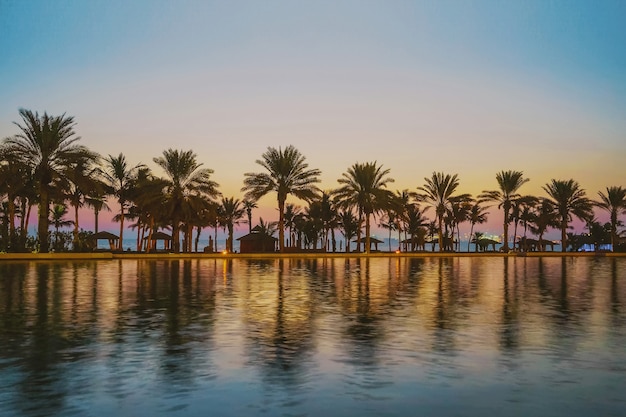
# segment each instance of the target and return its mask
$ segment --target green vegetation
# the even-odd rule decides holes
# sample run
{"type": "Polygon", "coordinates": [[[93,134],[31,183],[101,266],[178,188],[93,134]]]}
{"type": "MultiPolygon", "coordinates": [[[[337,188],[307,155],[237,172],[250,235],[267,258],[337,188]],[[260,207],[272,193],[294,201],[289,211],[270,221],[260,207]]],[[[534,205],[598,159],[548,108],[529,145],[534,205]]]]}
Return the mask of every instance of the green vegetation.
{"type": "Polygon", "coordinates": [[[164,230],[171,231],[172,241],[171,250],[175,252],[197,252],[200,232],[212,227],[216,236],[208,249],[217,251],[217,232],[220,227],[229,233],[225,250],[232,252],[236,224],[247,223],[249,232],[253,232],[253,210],[258,208],[258,200],[267,194],[276,193],[279,213],[277,223],[260,221],[255,230],[270,237],[277,231],[280,252],[294,252],[308,250],[349,251],[354,238],[359,252],[372,250],[371,221],[387,230],[391,241],[392,232],[396,231],[401,251],[425,251],[428,242],[432,251],[460,251],[460,225],[466,222],[470,225],[470,241],[477,250],[494,250],[497,241],[474,229],[487,221],[489,203],[494,203],[504,214],[502,251],[544,250],[555,243],[543,239],[550,229],[561,230],[561,251],[576,250],[585,245],[611,244],[614,250],[624,250],[626,238],[620,216],[626,215],[626,188],[614,185],[598,193],[599,201],[591,201],[576,180],[552,180],[544,186],[545,196],[520,195],[519,190],[528,180],[521,171],[500,171],[495,176],[498,189],[485,191],[476,197],[457,193],[460,183],[458,175],[435,172],[413,191],[387,189],[394,181],[389,170],[376,162],[355,162],[340,176],[337,189],[323,191],[318,188],[320,170],[309,168],[305,158],[295,147],[269,148],[256,162],[265,169],[261,173],[244,173],[243,198],[221,196],[218,184],[211,179],[213,171],[203,167],[194,151],[169,149],[152,160],[165,172],[163,177],[156,176],[145,164],[130,164],[123,154],[103,157],[79,144],[73,117],[42,115],[21,109],[18,133],[3,140],[0,149],[0,251],[12,252],[49,251],[90,251],[96,246],[91,232],[80,229],[78,211],[83,207],[94,209],[96,234],[101,210],[110,210],[121,227],[116,249],[121,251],[125,224],[137,231],[137,251],[151,251],[154,247],[154,237],[164,230]],[[574,216],[586,223],[587,232],[579,235],[567,232],[574,216]],[[38,210],[37,236],[28,236],[28,220],[33,207],[38,210]],[[594,208],[609,215],[609,222],[601,225],[594,216],[594,208]],[[509,229],[512,223],[515,238],[519,230],[524,234],[509,247],[509,229]],[[307,204],[303,208],[287,201],[289,195],[307,204]],[[336,237],[336,232],[343,234],[343,240],[336,237]],[[60,230],[72,226],[72,232],[60,230]]]}

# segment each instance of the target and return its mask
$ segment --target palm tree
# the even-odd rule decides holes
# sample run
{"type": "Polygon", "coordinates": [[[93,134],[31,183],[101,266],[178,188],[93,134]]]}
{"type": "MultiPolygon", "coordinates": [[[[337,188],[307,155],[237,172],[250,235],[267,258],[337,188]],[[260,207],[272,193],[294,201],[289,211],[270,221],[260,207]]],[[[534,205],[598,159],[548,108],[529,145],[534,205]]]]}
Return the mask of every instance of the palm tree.
{"type": "Polygon", "coordinates": [[[228,235],[226,249],[229,252],[233,253],[233,243],[234,225],[238,225],[240,219],[244,216],[245,210],[239,199],[232,198],[222,198],[221,205],[222,220],[228,231],[228,235]]]}
{"type": "Polygon", "coordinates": [[[561,232],[561,251],[565,253],[567,245],[567,229],[573,215],[583,221],[585,221],[592,216],[592,202],[586,196],[585,192],[576,181],[572,179],[566,180],[553,180],[547,184],[543,188],[550,197],[558,213],[561,232]]]}
{"type": "Polygon", "coordinates": [[[294,230],[296,229],[296,224],[299,216],[302,216],[302,212],[299,206],[289,203],[287,203],[285,207],[284,222],[285,222],[284,227],[289,230],[288,247],[296,247],[294,230]]]}
{"type": "Polygon", "coordinates": [[[338,200],[341,207],[346,208],[357,207],[360,213],[365,214],[365,237],[366,241],[365,246],[366,253],[370,253],[370,217],[391,207],[393,199],[393,193],[385,188],[390,183],[395,180],[387,176],[390,170],[377,165],[377,161],[365,163],[356,163],[351,166],[346,173],[343,173],[341,178],[337,180],[342,186],[333,193],[338,200]]]}
{"type": "Polygon", "coordinates": [[[63,176],[63,169],[72,161],[83,158],[90,159],[95,159],[95,154],[83,146],[76,143],[80,138],[75,135],[74,129],[75,125],[74,118],[70,116],[51,116],[45,113],[41,116],[36,112],[20,108],[19,112],[23,123],[13,122],[22,131],[13,137],[5,139],[5,143],[9,150],[28,165],[33,175],[35,187],[39,200],[38,226],[39,250],[44,253],[48,252],[49,243],[48,238],[50,197],[54,190],[55,186],[63,176]]]}
{"type": "Polygon", "coordinates": [[[411,251],[415,251],[417,246],[424,248],[424,239],[427,233],[427,230],[424,226],[428,224],[428,220],[424,215],[425,209],[420,208],[418,204],[414,203],[406,205],[405,218],[405,224],[404,228],[411,238],[411,251]]]}
{"type": "Polygon", "coordinates": [[[107,186],[99,179],[100,171],[92,160],[86,160],[82,159],[71,163],[65,169],[64,174],[68,181],[64,194],[66,199],[74,209],[74,214],[73,247],[75,251],[79,249],[79,209],[89,203],[89,195],[102,195],[107,186]]]}
{"type": "Polygon", "coordinates": [[[615,251],[617,240],[617,227],[619,223],[619,214],[626,214],[626,189],[620,186],[606,187],[606,194],[602,192],[597,192],[600,197],[600,201],[595,202],[595,205],[610,213],[610,229],[612,250],[615,251]]]}
{"type": "Polygon", "coordinates": [[[18,207],[17,203],[28,187],[29,166],[5,146],[0,149],[0,185],[1,183],[0,195],[6,195],[6,220],[8,223],[8,241],[5,249],[12,251],[17,250],[17,240],[15,223],[15,219],[18,211],[18,207]]]}
{"type": "Polygon", "coordinates": [[[394,211],[396,223],[396,229],[398,232],[398,250],[401,251],[402,232],[404,232],[405,239],[407,239],[407,231],[405,227],[402,227],[405,225],[407,217],[407,211],[410,204],[411,194],[408,189],[401,190],[403,191],[397,190],[394,196],[393,212],[394,211]]]}
{"type": "Polygon", "coordinates": [[[503,239],[504,241],[502,251],[509,252],[509,233],[508,228],[511,221],[510,214],[513,200],[520,196],[516,193],[522,185],[530,180],[523,177],[523,172],[510,170],[508,171],[502,171],[496,174],[496,178],[499,186],[499,190],[485,191],[478,197],[485,201],[492,201],[498,203],[498,208],[502,208],[504,214],[503,229],[504,234],[503,239]]]}
{"type": "Polygon", "coordinates": [[[438,234],[439,249],[441,253],[444,250],[443,221],[447,210],[451,203],[451,199],[459,184],[458,174],[451,175],[433,171],[432,178],[425,178],[426,184],[417,188],[421,193],[416,194],[417,201],[425,202],[428,206],[435,208],[438,234]]]}
{"type": "Polygon", "coordinates": [[[152,160],[166,172],[166,195],[165,199],[167,214],[171,220],[173,251],[176,253],[180,252],[180,231],[181,221],[188,217],[190,213],[195,212],[205,206],[206,202],[212,200],[221,194],[217,191],[218,184],[210,179],[213,170],[206,168],[201,168],[202,164],[196,161],[196,154],[192,151],[183,151],[168,149],[163,152],[162,156],[152,160]]]}
{"type": "Polygon", "coordinates": [[[339,228],[343,235],[345,239],[345,252],[350,252],[350,242],[352,238],[356,236],[357,232],[361,226],[359,223],[357,218],[351,210],[344,210],[339,213],[338,224],[339,228]]]}
{"type": "Polygon", "coordinates": [[[138,236],[137,251],[141,250],[146,239],[145,232],[148,231],[147,242],[148,242],[147,249],[151,249],[152,239],[153,234],[161,226],[166,226],[165,210],[165,196],[164,191],[167,183],[164,179],[156,177],[148,167],[143,166],[138,169],[126,196],[129,204],[128,212],[133,211],[136,216],[137,221],[138,235],[140,230],[144,232],[143,236],[138,236]]]}
{"type": "Polygon", "coordinates": [[[532,232],[538,236],[538,250],[542,251],[544,250],[543,237],[548,228],[552,227],[556,228],[560,226],[558,218],[558,214],[552,201],[546,198],[542,198],[535,204],[530,227],[532,232]]]}
{"type": "Polygon", "coordinates": [[[120,210],[118,217],[120,224],[120,228],[118,246],[118,250],[123,250],[123,244],[124,222],[130,202],[130,195],[132,191],[133,184],[135,183],[137,174],[140,169],[145,168],[145,165],[141,164],[130,167],[124,155],[121,153],[116,157],[109,155],[104,160],[104,166],[103,175],[114,196],[118,199],[120,210]]]}
{"type": "Polygon", "coordinates": [[[397,228],[396,213],[392,210],[388,210],[385,216],[383,217],[378,225],[380,227],[388,230],[388,247],[390,253],[391,251],[391,235],[393,230],[394,232],[397,228]]]}
{"type": "Polygon", "coordinates": [[[242,204],[247,216],[247,221],[249,228],[249,233],[253,232],[252,231],[252,210],[259,207],[255,201],[244,199],[242,204]]]}
{"type": "Polygon", "coordinates": [[[463,195],[455,196],[450,198],[450,206],[447,210],[447,219],[451,228],[452,238],[451,240],[454,248],[454,232],[456,229],[457,237],[457,250],[460,250],[460,224],[469,220],[469,216],[473,200],[470,194],[461,194],[463,195]]]}
{"type": "Polygon", "coordinates": [[[470,244],[472,239],[474,226],[476,224],[484,224],[487,220],[487,216],[488,212],[485,212],[486,208],[482,207],[479,201],[473,203],[469,211],[468,218],[471,226],[469,234],[470,238],[468,242],[468,247],[467,251],[470,252],[470,244]]]}
{"type": "Polygon", "coordinates": [[[256,173],[245,173],[244,186],[241,191],[245,191],[245,198],[256,201],[270,192],[277,192],[279,216],[278,228],[279,234],[279,251],[284,252],[284,219],[285,203],[288,195],[292,195],[298,198],[309,202],[316,198],[320,190],[315,184],[319,182],[318,176],[322,173],[317,169],[309,169],[304,157],[294,146],[290,145],[284,149],[269,147],[260,160],[255,161],[268,172],[256,173]]]}
{"type": "Polygon", "coordinates": [[[70,220],[65,220],[64,218],[68,211],[66,206],[62,204],[54,204],[50,211],[51,219],[50,219],[55,229],[55,239],[54,246],[56,250],[59,250],[59,238],[60,234],[59,229],[63,227],[71,226],[74,222],[70,220]]]}

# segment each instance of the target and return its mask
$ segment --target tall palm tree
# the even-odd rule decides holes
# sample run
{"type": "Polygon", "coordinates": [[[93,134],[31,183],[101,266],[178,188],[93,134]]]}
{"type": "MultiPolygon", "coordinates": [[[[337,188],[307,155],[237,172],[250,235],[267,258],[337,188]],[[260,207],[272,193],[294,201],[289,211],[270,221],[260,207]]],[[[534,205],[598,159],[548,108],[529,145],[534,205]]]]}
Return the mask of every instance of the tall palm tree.
{"type": "Polygon", "coordinates": [[[407,204],[405,213],[406,217],[404,227],[411,239],[410,251],[416,251],[416,246],[424,248],[427,231],[425,227],[428,223],[428,219],[423,215],[427,208],[421,208],[417,203],[407,204]]]}
{"type": "Polygon", "coordinates": [[[573,215],[584,222],[593,215],[592,210],[592,204],[591,200],[587,198],[584,189],[581,188],[578,182],[572,179],[566,180],[553,180],[542,188],[548,194],[558,213],[561,232],[561,251],[565,253],[567,246],[567,229],[573,215]]]}
{"type": "Polygon", "coordinates": [[[394,182],[393,178],[388,177],[390,170],[377,165],[377,161],[364,163],[354,163],[337,181],[342,186],[333,192],[334,196],[338,199],[341,207],[346,208],[357,207],[360,213],[364,214],[365,218],[365,247],[366,253],[370,253],[370,217],[391,207],[393,200],[393,193],[386,188],[388,184],[394,182]]]}
{"type": "Polygon", "coordinates": [[[220,195],[217,183],[210,179],[213,170],[206,168],[201,168],[202,164],[196,161],[196,154],[192,151],[182,151],[169,149],[164,151],[162,156],[152,160],[166,172],[166,195],[165,199],[167,214],[171,220],[173,251],[176,253],[180,252],[180,231],[181,221],[193,211],[197,212],[199,208],[204,207],[205,203],[212,200],[220,195]]]}
{"type": "Polygon", "coordinates": [[[425,177],[425,185],[417,188],[420,193],[416,193],[417,200],[425,203],[429,206],[435,209],[437,225],[439,248],[440,252],[444,251],[443,221],[447,210],[451,203],[451,199],[459,184],[458,174],[451,175],[438,172],[434,172],[430,178],[425,177]]]}
{"type": "Polygon", "coordinates": [[[522,185],[530,180],[523,177],[523,172],[510,170],[508,171],[502,171],[496,174],[496,179],[500,190],[485,191],[478,197],[485,201],[492,201],[498,203],[498,208],[502,208],[504,214],[503,229],[503,244],[502,251],[508,252],[509,248],[508,244],[509,240],[509,225],[511,222],[510,214],[513,200],[520,195],[516,193],[522,185]]]}
{"type": "Polygon", "coordinates": [[[226,246],[226,251],[233,253],[233,245],[234,225],[238,225],[240,220],[244,215],[245,209],[242,205],[240,200],[233,197],[227,198],[222,197],[221,208],[222,220],[228,231],[228,236],[226,246]]]}
{"type": "Polygon", "coordinates": [[[473,200],[470,194],[464,194],[456,196],[450,198],[450,206],[447,211],[447,218],[451,228],[452,237],[451,241],[454,248],[454,233],[456,230],[457,236],[457,250],[460,250],[460,224],[466,221],[469,221],[469,216],[473,200]]]}
{"type": "Polygon", "coordinates": [[[359,223],[357,218],[351,210],[344,210],[339,213],[338,220],[338,224],[339,228],[343,235],[345,239],[345,252],[350,252],[350,242],[352,238],[356,236],[357,230],[361,227],[359,223]]]}
{"type": "Polygon", "coordinates": [[[13,251],[17,249],[17,240],[15,222],[18,209],[18,204],[19,198],[23,195],[29,185],[27,179],[29,175],[29,166],[14,153],[9,150],[6,146],[0,147],[0,195],[6,195],[6,220],[8,223],[8,241],[6,247],[9,251],[13,251]]]}
{"type": "Polygon", "coordinates": [[[538,250],[543,251],[544,247],[543,237],[548,228],[557,228],[561,226],[558,217],[559,215],[552,201],[546,198],[541,198],[535,203],[530,228],[532,232],[538,236],[538,250]]]}
{"type": "Polygon", "coordinates": [[[22,124],[14,122],[21,132],[12,137],[5,139],[5,143],[12,152],[29,166],[32,173],[39,200],[38,227],[39,248],[40,252],[48,252],[49,245],[48,236],[49,221],[48,217],[51,195],[54,191],[54,186],[63,178],[63,169],[72,161],[83,158],[95,158],[95,154],[83,146],[76,143],[80,138],[75,135],[74,129],[75,125],[74,118],[70,116],[51,116],[45,113],[41,116],[36,112],[20,108],[19,112],[22,119],[22,124]]]}
{"type": "Polygon", "coordinates": [[[74,218],[73,223],[74,227],[73,234],[73,247],[75,251],[79,249],[79,209],[89,203],[89,195],[100,195],[104,193],[106,186],[100,179],[100,171],[94,161],[81,159],[71,163],[65,169],[64,174],[68,181],[64,194],[65,198],[74,209],[74,218]]]}
{"type": "Polygon", "coordinates": [[[295,247],[295,236],[294,232],[298,218],[303,215],[301,208],[295,204],[287,203],[285,207],[284,222],[285,222],[284,227],[289,230],[288,245],[290,247],[295,247]]]}
{"type": "Polygon", "coordinates": [[[55,240],[54,245],[56,250],[59,250],[59,240],[60,234],[59,229],[63,227],[71,226],[74,222],[70,220],[67,220],[64,218],[68,211],[67,207],[63,204],[53,204],[50,213],[51,218],[50,219],[55,229],[55,240]]]}
{"type": "Polygon", "coordinates": [[[619,223],[619,214],[626,214],[626,189],[620,186],[606,187],[606,194],[602,192],[597,192],[601,199],[594,204],[610,213],[610,226],[612,251],[615,251],[617,240],[617,227],[619,223]]]}
{"type": "Polygon", "coordinates": [[[252,233],[252,210],[259,207],[255,201],[244,199],[242,205],[246,213],[247,217],[247,221],[249,228],[249,233],[252,233]]]}
{"type": "Polygon", "coordinates": [[[392,231],[395,231],[397,228],[396,213],[392,210],[387,210],[385,215],[380,221],[378,225],[381,228],[388,230],[388,247],[390,253],[391,251],[391,239],[392,231]]]}
{"type": "Polygon", "coordinates": [[[396,229],[398,232],[398,250],[401,250],[402,232],[404,232],[405,239],[407,239],[407,230],[405,226],[407,219],[407,212],[409,208],[412,195],[407,188],[401,191],[397,189],[394,196],[394,201],[393,208],[395,216],[396,224],[396,229]]]}
{"type": "Polygon", "coordinates": [[[244,186],[241,191],[245,191],[245,198],[256,201],[270,192],[277,192],[279,216],[278,228],[279,234],[279,251],[284,252],[284,213],[287,196],[292,195],[298,198],[309,202],[316,198],[320,190],[315,184],[320,182],[318,177],[322,172],[317,169],[309,169],[304,157],[294,146],[290,145],[284,149],[269,147],[260,160],[255,161],[268,172],[256,173],[245,173],[244,186]]]}
{"type": "Polygon", "coordinates": [[[486,208],[482,207],[480,201],[477,201],[472,204],[468,215],[468,219],[470,223],[470,232],[469,234],[470,238],[468,242],[468,247],[467,251],[470,252],[470,246],[473,234],[473,229],[476,224],[484,224],[487,220],[487,216],[488,212],[486,212],[486,208]]]}
{"type": "Polygon", "coordinates": [[[131,167],[124,156],[121,152],[117,157],[110,155],[104,159],[104,166],[103,175],[114,196],[117,198],[120,208],[119,216],[120,226],[118,246],[117,250],[123,250],[124,222],[130,202],[130,196],[132,192],[132,187],[136,181],[136,177],[139,170],[146,167],[142,163],[131,167]]]}

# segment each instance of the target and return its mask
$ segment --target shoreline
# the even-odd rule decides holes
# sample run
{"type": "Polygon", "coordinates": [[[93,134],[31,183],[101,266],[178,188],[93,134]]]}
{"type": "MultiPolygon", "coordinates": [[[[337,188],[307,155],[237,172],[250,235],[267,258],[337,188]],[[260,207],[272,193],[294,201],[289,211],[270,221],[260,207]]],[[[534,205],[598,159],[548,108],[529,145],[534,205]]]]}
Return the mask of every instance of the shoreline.
{"type": "Polygon", "coordinates": [[[290,259],[305,258],[309,259],[320,258],[335,258],[339,259],[354,258],[424,258],[457,257],[498,257],[505,258],[542,257],[626,257],[626,253],[600,252],[519,252],[502,253],[496,252],[447,252],[443,253],[435,252],[405,252],[397,253],[393,252],[359,253],[271,253],[232,253],[228,254],[220,253],[120,253],[105,252],[84,253],[6,253],[0,254],[0,261],[21,261],[86,260],[140,259],[153,260],[202,259],[290,259]]]}

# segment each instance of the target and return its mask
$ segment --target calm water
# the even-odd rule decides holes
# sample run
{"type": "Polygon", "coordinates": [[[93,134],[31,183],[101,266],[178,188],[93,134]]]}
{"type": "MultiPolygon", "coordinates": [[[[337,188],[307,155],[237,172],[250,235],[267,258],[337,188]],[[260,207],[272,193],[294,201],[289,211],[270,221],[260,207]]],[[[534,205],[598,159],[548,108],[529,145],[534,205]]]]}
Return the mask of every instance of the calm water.
{"type": "Polygon", "coordinates": [[[337,416],[501,416],[626,416],[626,258],[437,258],[415,259],[380,259],[124,261],[29,263],[0,263],[0,415],[5,416],[337,416]]]}

